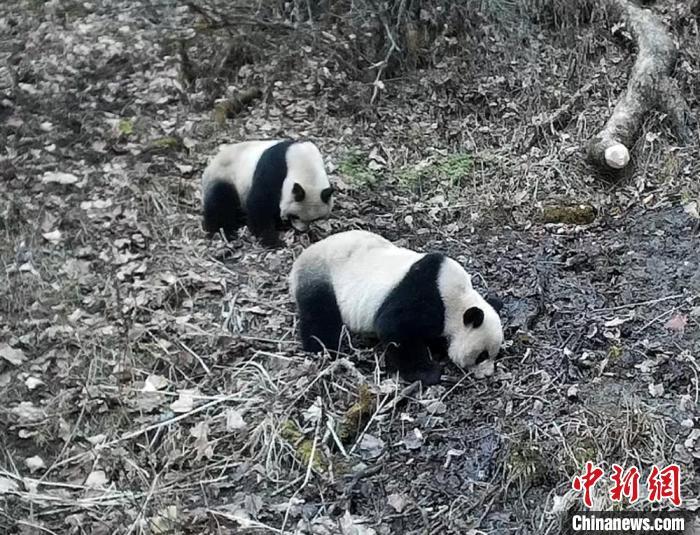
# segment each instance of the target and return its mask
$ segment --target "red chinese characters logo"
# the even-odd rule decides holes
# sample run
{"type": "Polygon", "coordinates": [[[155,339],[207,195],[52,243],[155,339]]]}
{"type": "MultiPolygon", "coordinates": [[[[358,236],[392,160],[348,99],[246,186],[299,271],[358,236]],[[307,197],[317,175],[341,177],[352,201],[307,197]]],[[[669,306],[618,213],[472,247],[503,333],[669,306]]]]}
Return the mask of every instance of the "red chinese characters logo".
{"type": "Polygon", "coordinates": [[[621,466],[615,464],[612,466],[613,470],[611,477],[614,485],[610,492],[611,501],[620,502],[624,496],[629,500],[629,503],[635,503],[639,498],[639,489],[640,473],[637,467],[632,467],[625,472],[621,466]]]}
{"type": "Polygon", "coordinates": [[[588,508],[592,507],[591,491],[599,479],[603,476],[604,472],[601,468],[594,466],[592,462],[588,461],[585,465],[585,470],[583,475],[574,477],[572,484],[573,489],[577,491],[583,491],[584,494],[583,499],[584,503],[588,508]]]}
{"type": "MultiPolygon", "coordinates": [[[[680,467],[676,465],[671,465],[662,469],[657,466],[653,465],[646,480],[647,492],[646,499],[653,503],[668,500],[676,507],[680,506],[682,502],[680,488],[680,467]]],[[[613,464],[610,479],[613,485],[609,490],[610,499],[615,502],[622,502],[625,498],[630,503],[636,503],[640,498],[640,488],[641,474],[638,468],[632,467],[625,470],[621,465],[613,464]]],[[[586,507],[592,508],[592,490],[604,474],[604,470],[589,461],[585,463],[583,474],[575,476],[572,482],[572,489],[583,493],[583,501],[586,507]]]]}
{"type": "Polygon", "coordinates": [[[677,465],[671,465],[661,470],[654,464],[647,479],[647,484],[649,491],[648,501],[653,502],[659,502],[664,499],[668,499],[677,507],[681,505],[680,488],[680,467],[677,465]]]}

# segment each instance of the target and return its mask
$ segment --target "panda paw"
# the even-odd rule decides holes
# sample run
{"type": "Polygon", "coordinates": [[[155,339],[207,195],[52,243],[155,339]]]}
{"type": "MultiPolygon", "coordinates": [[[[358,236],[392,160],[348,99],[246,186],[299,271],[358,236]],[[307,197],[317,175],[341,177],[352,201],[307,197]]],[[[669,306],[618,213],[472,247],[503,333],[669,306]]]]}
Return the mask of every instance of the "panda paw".
{"type": "Polygon", "coordinates": [[[274,235],[265,235],[260,237],[260,242],[265,248],[272,249],[277,249],[282,247],[286,244],[279,238],[279,235],[275,233],[274,235]]]}
{"type": "Polygon", "coordinates": [[[409,370],[403,370],[400,374],[402,378],[408,382],[412,383],[418,380],[425,386],[430,386],[438,384],[440,382],[442,374],[442,366],[436,363],[432,363],[417,369],[409,370]]]}

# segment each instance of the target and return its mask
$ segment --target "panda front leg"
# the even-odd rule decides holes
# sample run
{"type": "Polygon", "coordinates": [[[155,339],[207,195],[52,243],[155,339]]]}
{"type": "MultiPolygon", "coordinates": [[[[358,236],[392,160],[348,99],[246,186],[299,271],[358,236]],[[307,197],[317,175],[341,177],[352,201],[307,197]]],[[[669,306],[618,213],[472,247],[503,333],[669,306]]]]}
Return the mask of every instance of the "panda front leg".
{"type": "Polygon", "coordinates": [[[275,217],[266,217],[263,215],[256,214],[256,215],[249,214],[248,221],[248,227],[251,232],[260,242],[264,246],[270,248],[276,248],[281,247],[283,243],[279,236],[276,219],[275,217]]]}
{"type": "Polygon", "coordinates": [[[260,230],[256,233],[254,233],[258,238],[260,242],[264,247],[271,248],[278,248],[283,246],[284,244],[283,240],[281,239],[277,230],[275,226],[270,227],[266,227],[260,230]]]}
{"type": "Polygon", "coordinates": [[[431,359],[429,347],[424,341],[418,340],[407,340],[400,342],[391,342],[388,344],[385,359],[387,367],[389,371],[398,371],[401,377],[408,382],[413,382],[419,380],[426,386],[434,385],[439,383],[442,375],[442,366],[431,359]]]}
{"type": "Polygon", "coordinates": [[[264,191],[258,189],[251,192],[246,203],[247,211],[247,224],[250,231],[260,242],[263,246],[271,248],[276,248],[284,245],[279,236],[277,228],[280,217],[279,212],[279,207],[266,196],[264,191]]]}
{"type": "Polygon", "coordinates": [[[296,294],[297,306],[299,313],[299,324],[302,343],[304,350],[317,353],[326,349],[332,354],[338,352],[343,325],[341,314],[332,285],[327,282],[312,281],[305,284],[301,283],[296,294]]]}

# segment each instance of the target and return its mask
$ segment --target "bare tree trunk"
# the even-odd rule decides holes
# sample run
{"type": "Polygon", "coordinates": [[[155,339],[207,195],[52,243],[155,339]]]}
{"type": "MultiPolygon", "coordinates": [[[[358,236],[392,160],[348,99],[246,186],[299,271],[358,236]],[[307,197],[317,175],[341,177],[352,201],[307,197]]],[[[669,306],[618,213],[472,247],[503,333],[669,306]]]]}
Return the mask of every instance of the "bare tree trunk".
{"type": "Polygon", "coordinates": [[[656,106],[661,107],[673,121],[677,136],[684,143],[691,137],[688,125],[691,121],[689,109],[674,80],[670,77],[677,55],[677,50],[672,37],[660,20],[649,10],[640,8],[629,0],[609,0],[608,5],[610,13],[624,19],[638,45],[638,54],[628,82],[627,88],[604,127],[588,144],[588,154],[589,160],[605,171],[625,168],[630,160],[629,150],[638,135],[645,114],[656,106]]]}

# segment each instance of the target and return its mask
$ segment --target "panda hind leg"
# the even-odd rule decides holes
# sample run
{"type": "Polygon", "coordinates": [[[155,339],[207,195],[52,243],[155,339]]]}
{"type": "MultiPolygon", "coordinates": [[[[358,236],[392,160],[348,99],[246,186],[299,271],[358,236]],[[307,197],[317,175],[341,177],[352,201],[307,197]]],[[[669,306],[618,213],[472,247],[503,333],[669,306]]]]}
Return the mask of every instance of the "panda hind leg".
{"type": "Polygon", "coordinates": [[[405,341],[401,343],[389,343],[385,357],[386,364],[388,372],[398,371],[402,379],[410,383],[412,383],[418,380],[425,386],[435,385],[439,383],[442,375],[442,366],[438,363],[431,360],[429,348],[425,343],[418,341],[405,341]]]}
{"type": "Polygon", "coordinates": [[[230,183],[219,181],[212,185],[206,194],[204,199],[202,229],[211,236],[216,233],[221,229],[229,241],[236,237],[238,229],[245,224],[246,220],[238,194],[234,187],[230,183]]]}
{"type": "Polygon", "coordinates": [[[317,353],[326,349],[333,354],[337,352],[339,348],[343,325],[342,319],[336,297],[331,284],[327,282],[316,282],[311,284],[301,285],[297,292],[297,301],[298,307],[301,339],[304,350],[317,353]]]}

